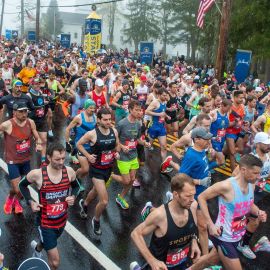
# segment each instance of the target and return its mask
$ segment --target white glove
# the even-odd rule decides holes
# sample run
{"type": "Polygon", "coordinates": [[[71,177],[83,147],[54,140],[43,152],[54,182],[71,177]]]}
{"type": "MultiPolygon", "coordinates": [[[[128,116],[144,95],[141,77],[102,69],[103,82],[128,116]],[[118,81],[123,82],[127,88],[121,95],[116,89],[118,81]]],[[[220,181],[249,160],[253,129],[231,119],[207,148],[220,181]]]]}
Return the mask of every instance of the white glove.
{"type": "Polygon", "coordinates": [[[211,184],[211,176],[208,176],[204,178],[199,180],[199,185],[201,185],[205,187],[209,187],[211,184]]]}

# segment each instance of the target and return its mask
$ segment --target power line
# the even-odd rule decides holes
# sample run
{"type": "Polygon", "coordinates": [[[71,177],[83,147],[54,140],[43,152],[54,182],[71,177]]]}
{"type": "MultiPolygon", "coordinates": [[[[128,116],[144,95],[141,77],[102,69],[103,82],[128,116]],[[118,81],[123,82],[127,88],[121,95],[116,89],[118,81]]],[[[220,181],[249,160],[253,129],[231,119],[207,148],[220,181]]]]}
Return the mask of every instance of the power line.
{"type": "MultiPolygon", "coordinates": [[[[100,2],[96,3],[86,4],[68,5],[64,5],[52,6],[40,6],[41,8],[52,7],[63,7],[61,8],[68,7],[76,7],[87,6],[98,5],[110,3],[125,1],[126,0],[111,0],[109,1],[100,2]]],[[[8,15],[16,14],[20,14],[21,12],[19,11],[17,12],[4,12],[4,14],[10,14],[8,15]]],[[[28,10],[34,10],[37,8],[35,7],[31,8],[26,9],[28,10]]]]}

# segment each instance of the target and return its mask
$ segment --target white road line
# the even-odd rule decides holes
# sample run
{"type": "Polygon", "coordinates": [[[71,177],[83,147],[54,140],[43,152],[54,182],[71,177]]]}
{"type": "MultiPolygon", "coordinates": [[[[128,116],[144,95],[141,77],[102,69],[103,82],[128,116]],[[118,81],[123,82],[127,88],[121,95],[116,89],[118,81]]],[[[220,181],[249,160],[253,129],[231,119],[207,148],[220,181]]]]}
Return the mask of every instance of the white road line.
{"type": "MultiPolygon", "coordinates": [[[[65,231],[84,249],[102,266],[106,269],[111,270],[121,270],[121,269],[101,251],[87,238],[75,227],[74,227],[68,220],[65,229],[65,231]]],[[[6,162],[1,159],[0,157],[0,166],[8,175],[8,168],[6,162]]],[[[29,186],[32,197],[37,201],[38,201],[38,193],[30,186],[29,186]]]]}

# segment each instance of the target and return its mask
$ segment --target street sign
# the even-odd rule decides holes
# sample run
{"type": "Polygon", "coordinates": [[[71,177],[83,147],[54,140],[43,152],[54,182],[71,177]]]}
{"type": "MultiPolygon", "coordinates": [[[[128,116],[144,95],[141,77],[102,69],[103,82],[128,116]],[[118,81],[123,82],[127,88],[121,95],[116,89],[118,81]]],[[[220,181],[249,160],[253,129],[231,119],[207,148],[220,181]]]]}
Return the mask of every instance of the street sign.
{"type": "Polygon", "coordinates": [[[6,39],[9,40],[12,38],[12,31],[10,30],[6,30],[5,33],[6,39]]]}
{"type": "Polygon", "coordinates": [[[69,48],[71,43],[71,35],[69,34],[61,34],[60,41],[61,46],[65,48],[69,48]]]}
{"type": "Polygon", "coordinates": [[[36,41],[36,32],[34,31],[28,31],[27,39],[30,41],[36,41]]]}
{"type": "Polygon", "coordinates": [[[142,63],[151,65],[153,60],[154,46],[153,42],[140,42],[140,62],[142,63]]]}
{"type": "Polygon", "coordinates": [[[18,38],[18,30],[12,30],[12,38],[14,39],[18,38]]]}

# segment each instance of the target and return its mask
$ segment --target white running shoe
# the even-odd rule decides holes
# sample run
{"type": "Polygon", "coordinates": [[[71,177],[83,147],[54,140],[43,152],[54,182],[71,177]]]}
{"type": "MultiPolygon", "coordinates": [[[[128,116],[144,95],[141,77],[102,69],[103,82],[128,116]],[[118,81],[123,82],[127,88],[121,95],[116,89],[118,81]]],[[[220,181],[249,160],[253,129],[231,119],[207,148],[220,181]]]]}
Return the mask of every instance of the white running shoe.
{"type": "Polygon", "coordinates": [[[264,236],[260,238],[254,246],[252,250],[255,252],[263,251],[268,252],[270,252],[270,243],[269,239],[265,236],[264,236]]]}
{"type": "Polygon", "coordinates": [[[243,246],[239,243],[237,247],[237,250],[241,252],[246,258],[251,259],[255,259],[256,257],[256,256],[252,250],[250,249],[249,245],[245,245],[243,246]]]}
{"type": "Polygon", "coordinates": [[[131,263],[130,266],[130,270],[141,270],[141,268],[137,261],[135,261],[131,263]]]}
{"type": "Polygon", "coordinates": [[[42,252],[38,252],[36,249],[38,243],[34,240],[31,242],[31,247],[34,251],[32,257],[38,258],[42,258],[42,252]]]}

